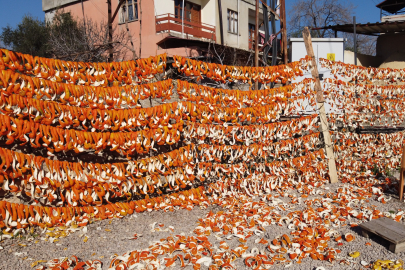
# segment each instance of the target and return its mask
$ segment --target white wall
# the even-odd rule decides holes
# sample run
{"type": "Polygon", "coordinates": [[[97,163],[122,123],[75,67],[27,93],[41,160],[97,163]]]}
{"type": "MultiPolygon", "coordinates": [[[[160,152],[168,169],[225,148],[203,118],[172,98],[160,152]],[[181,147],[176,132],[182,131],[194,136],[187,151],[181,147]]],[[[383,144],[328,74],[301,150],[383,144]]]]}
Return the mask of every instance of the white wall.
{"type": "MultiPolygon", "coordinates": [[[[344,38],[312,38],[312,44],[317,63],[319,58],[327,58],[327,53],[335,53],[335,61],[340,61],[344,62],[344,38]]],[[[307,54],[303,38],[292,38],[289,40],[290,46],[290,58],[291,62],[298,61],[302,58],[304,58],[307,54]]],[[[318,66],[319,73],[324,74],[324,77],[329,77],[330,73],[328,69],[322,68],[318,66]]],[[[310,72],[305,76],[310,78],[310,72]]]]}
{"type": "Polygon", "coordinates": [[[216,1],[214,0],[201,0],[202,11],[201,12],[201,18],[203,23],[209,24],[212,26],[216,26],[216,15],[215,17],[216,11],[216,1]]]}
{"type": "Polygon", "coordinates": [[[172,0],[154,0],[155,5],[155,9],[156,15],[166,14],[169,13],[174,15],[174,1],[172,0]]]}
{"type": "MultiPolygon", "coordinates": [[[[232,33],[228,31],[228,9],[232,10],[233,11],[238,12],[238,0],[234,1],[222,1],[223,27],[224,39],[224,43],[229,46],[236,47],[237,47],[238,43],[238,34],[232,33]]],[[[241,13],[239,12],[238,16],[238,20],[242,19],[241,18],[241,13]]],[[[240,20],[239,22],[239,28],[241,27],[240,20]]],[[[238,29],[239,35],[240,35],[240,29],[238,29]]],[[[218,32],[219,30],[219,23],[218,25],[218,32]]],[[[239,9],[241,8],[239,5],[239,9]]],[[[240,41],[240,36],[239,38],[240,41]]]]}
{"type": "MultiPolygon", "coordinates": [[[[222,15],[223,23],[224,43],[229,46],[233,47],[237,47],[241,49],[247,50],[249,49],[248,36],[248,23],[255,23],[254,11],[255,9],[254,1],[244,0],[226,0],[222,0],[222,15]],[[228,32],[228,26],[227,13],[228,9],[238,12],[238,1],[239,1],[239,12],[238,16],[239,26],[239,42],[236,34],[228,32]]],[[[217,37],[217,42],[220,43],[220,26],[218,20],[216,25],[217,37]]],[[[262,9],[260,9],[259,20],[259,24],[263,21],[262,18],[263,16],[262,9]]]]}
{"type": "Polygon", "coordinates": [[[52,22],[53,19],[56,12],[56,10],[52,10],[50,11],[46,11],[45,14],[45,18],[46,22],[52,22]]]}

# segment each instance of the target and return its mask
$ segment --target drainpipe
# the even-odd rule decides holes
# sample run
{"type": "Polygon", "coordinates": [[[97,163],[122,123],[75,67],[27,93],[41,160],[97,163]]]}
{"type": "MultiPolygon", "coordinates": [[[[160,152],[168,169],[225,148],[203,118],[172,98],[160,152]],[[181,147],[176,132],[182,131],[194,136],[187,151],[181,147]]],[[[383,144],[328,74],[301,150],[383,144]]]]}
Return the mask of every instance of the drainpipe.
{"type": "Polygon", "coordinates": [[[185,1],[183,0],[183,4],[182,15],[182,38],[184,38],[184,18],[185,8],[184,10],[185,1]]]}
{"type": "Polygon", "coordinates": [[[239,49],[239,23],[240,19],[239,8],[239,0],[237,0],[237,13],[238,11],[237,15],[238,13],[237,29],[238,30],[237,33],[237,46],[239,49]]]}
{"type": "MultiPolygon", "coordinates": [[[[87,36],[86,32],[87,32],[86,22],[84,10],[83,0],[81,0],[82,12],[83,16],[84,30],[86,38],[87,36]]],[[[88,50],[89,48],[87,44],[88,50]]]]}
{"type": "Polygon", "coordinates": [[[221,0],[218,0],[219,16],[220,29],[221,45],[224,45],[223,27],[222,15],[222,11],[221,0]]]}

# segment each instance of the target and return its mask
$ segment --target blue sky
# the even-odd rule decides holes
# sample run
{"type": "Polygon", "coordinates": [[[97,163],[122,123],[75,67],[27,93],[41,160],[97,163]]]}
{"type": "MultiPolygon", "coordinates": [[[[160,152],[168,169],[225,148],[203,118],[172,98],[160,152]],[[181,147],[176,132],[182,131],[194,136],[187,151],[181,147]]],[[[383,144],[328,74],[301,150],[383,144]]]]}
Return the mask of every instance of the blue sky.
{"type": "Polygon", "coordinates": [[[38,17],[40,19],[44,19],[44,13],[42,10],[42,0],[15,0],[11,1],[7,0],[0,0],[0,28],[4,27],[9,25],[13,27],[17,25],[21,20],[24,14],[30,14],[34,17],[38,17]]]}
{"type": "MultiPolygon", "coordinates": [[[[0,28],[9,25],[14,27],[20,22],[24,14],[30,14],[34,17],[42,19],[44,18],[44,14],[42,10],[42,0],[0,0],[1,7],[0,10],[0,28]]],[[[351,0],[357,7],[355,11],[357,22],[361,23],[372,22],[376,22],[380,20],[379,14],[379,10],[374,6],[383,0],[351,0]]],[[[287,4],[287,16],[290,5],[291,7],[295,1],[293,0],[285,0],[287,4]]],[[[91,0],[94,1],[106,1],[104,0],[91,0]]]]}

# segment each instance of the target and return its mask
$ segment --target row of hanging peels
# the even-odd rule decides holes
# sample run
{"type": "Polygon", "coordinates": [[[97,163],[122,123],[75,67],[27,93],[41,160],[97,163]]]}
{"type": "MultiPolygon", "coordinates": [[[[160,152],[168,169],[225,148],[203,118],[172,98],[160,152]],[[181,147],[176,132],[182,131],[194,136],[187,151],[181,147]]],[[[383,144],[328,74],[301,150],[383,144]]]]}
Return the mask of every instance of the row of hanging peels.
{"type": "Polygon", "coordinates": [[[151,80],[155,74],[159,74],[164,73],[166,66],[166,54],[164,54],[135,61],[129,61],[106,63],[90,63],[66,61],[55,59],[51,59],[24,54],[0,48],[0,70],[9,69],[13,71],[18,71],[24,74],[53,81],[82,85],[107,86],[109,82],[115,85],[135,85],[139,83],[151,80]]]}
{"type": "MultiPolygon", "coordinates": [[[[235,269],[235,262],[240,257],[248,268],[267,269],[275,264],[301,263],[305,258],[333,262],[340,260],[339,250],[330,246],[331,241],[348,243],[355,239],[353,234],[340,235],[335,228],[346,225],[356,226],[359,221],[388,215],[373,208],[359,210],[360,196],[370,198],[377,196],[379,202],[388,201],[376,182],[363,178],[370,175],[373,167],[395,168],[399,164],[403,134],[361,135],[344,131],[375,119],[379,111],[401,122],[403,88],[353,85],[333,79],[324,83],[324,92],[328,102],[337,109],[329,117],[339,175],[344,183],[357,179],[359,188],[347,185],[335,194],[321,189],[328,182],[328,161],[325,155],[319,118],[315,112],[314,80],[308,79],[278,88],[247,91],[220,89],[180,80],[165,79],[166,55],[116,63],[81,63],[34,57],[0,48],[0,183],[3,196],[20,198],[22,203],[0,201],[0,226],[4,234],[9,236],[36,226],[43,228],[77,226],[84,227],[96,219],[123,218],[136,212],[162,210],[173,211],[180,208],[191,210],[195,205],[204,208],[214,204],[225,208],[217,213],[210,212],[194,231],[197,236],[176,236],[163,239],[145,250],[136,250],[111,259],[110,269],[148,268],[172,267],[179,262],[181,267],[191,265],[198,270],[203,264],[211,269],[235,269]],[[286,226],[291,232],[266,241],[263,235],[269,226],[286,226]],[[207,236],[214,232],[222,241],[219,248],[213,248],[207,236]],[[161,105],[143,108],[140,101],[158,99],[161,105]],[[248,249],[246,239],[252,236],[259,236],[255,244],[263,245],[248,249]],[[236,236],[241,244],[233,249],[226,241],[236,236]],[[363,99],[378,96],[379,100],[363,104],[363,99]],[[294,205],[307,206],[303,210],[292,210],[294,205]],[[290,203],[284,203],[277,198],[290,198],[290,203]],[[318,195],[321,199],[308,198],[308,195],[318,195]],[[87,162],[100,157],[102,162],[87,162]],[[367,119],[368,112],[375,118],[367,119]],[[259,196],[259,202],[252,197],[259,196]]],[[[308,71],[309,59],[275,67],[235,67],[203,62],[174,55],[172,65],[179,73],[196,78],[208,78],[220,83],[286,83],[308,71]]],[[[101,261],[81,261],[76,257],[52,260],[37,269],[101,269],[101,261]]],[[[402,213],[391,217],[398,221],[402,219],[402,213]]],[[[340,68],[332,68],[332,73],[341,74],[340,68]]]]}
{"type": "Polygon", "coordinates": [[[361,81],[368,84],[372,84],[373,82],[382,81],[386,83],[396,83],[405,81],[405,69],[378,68],[358,66],[352,64],[348,64],[338,61],[332,61],[327,59],[319,58],[319,62],[321,66],[325,68],[330,69],[332,74],[334,74],[337,79],[337,76],[343,77],[346,80],[354,81],[356,80],[361,81]]]}

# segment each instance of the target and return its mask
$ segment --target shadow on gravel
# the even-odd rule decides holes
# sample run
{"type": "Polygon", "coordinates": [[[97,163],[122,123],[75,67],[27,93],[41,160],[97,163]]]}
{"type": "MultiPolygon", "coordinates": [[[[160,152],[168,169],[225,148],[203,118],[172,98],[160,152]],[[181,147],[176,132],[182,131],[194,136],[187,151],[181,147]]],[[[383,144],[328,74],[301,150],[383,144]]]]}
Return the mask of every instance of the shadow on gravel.
{"type": "Polygon", "coordinates": [[[374,234],[370,233],[370,238],[365,238],[362,234],[362,228],[358,226],[354,227],[351,227],[350,230],[354,232],[356,235],[356,237],[360,237],[364,238],[369,242],[373,244],[377,244],[388,250],[390,245],[390,242],[374,234]]]}

